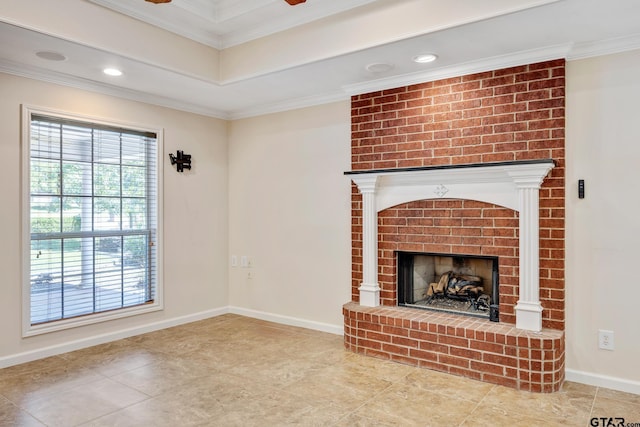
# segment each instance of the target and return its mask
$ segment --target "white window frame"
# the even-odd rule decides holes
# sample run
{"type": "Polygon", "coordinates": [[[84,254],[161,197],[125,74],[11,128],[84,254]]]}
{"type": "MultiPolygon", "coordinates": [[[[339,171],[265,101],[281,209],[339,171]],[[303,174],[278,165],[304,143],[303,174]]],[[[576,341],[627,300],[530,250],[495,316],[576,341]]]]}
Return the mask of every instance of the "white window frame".
{"type": "Polygon", "coordinates": [[[21,244],[20,248],[22,271],[22,337],[28,337],[137,315],[164,310],[163,285],[163,164],[163,133],[162,128],[90,116],[51,109],[26,105],[22,105],[21,156],[21,244]],[[30,159],[31,119],[32,115],[39,115],[48,116],[100,125],[112,126],[139,131],[155,133],[157,141],[157,164],[156,171],[157,187],[156,210],[157,214],[156,257],[155,263],[157,280],[154,301],[144,305],[122,308],[110,311],[94,313],[82,316],[33,325],[31,323],[31,283],[30,260],[31,236],[30,209],[30,159]]]}

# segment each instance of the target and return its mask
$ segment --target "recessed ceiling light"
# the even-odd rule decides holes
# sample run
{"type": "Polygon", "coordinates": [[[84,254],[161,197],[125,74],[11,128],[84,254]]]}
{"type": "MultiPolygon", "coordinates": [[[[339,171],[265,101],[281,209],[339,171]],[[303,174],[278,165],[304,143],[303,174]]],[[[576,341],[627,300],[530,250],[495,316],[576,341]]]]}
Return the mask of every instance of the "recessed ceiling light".
{"type": "Polygon", "coordinates": [[[413,61],[417,63],[429,63],[435,61],[438,57],[437,55],[430,53],[426,54],[421,54],[413,57],[413,61]]]}
{"type": "Polygon", "coordinates": [[[52,51],[39,51],[35,53],[35,55],[42,59],[43,59],[51,61],[63,61],[67,59],[66,56],[60,53],[52,51]]]}
{"type": "Polygon", "coordinates": [[[124,73],[118,69],[114,68],[106,68],[103,70],[104,74],[111,76],[120,76],[124,73]]]}
{"type": "Polygon", "coordinates": [[[384,63],[374,63],[367,65],[365,68],[368,72],[376,74],[379,73],[383,73],[388,71],[394,68],[394,64],[384,63]]]}

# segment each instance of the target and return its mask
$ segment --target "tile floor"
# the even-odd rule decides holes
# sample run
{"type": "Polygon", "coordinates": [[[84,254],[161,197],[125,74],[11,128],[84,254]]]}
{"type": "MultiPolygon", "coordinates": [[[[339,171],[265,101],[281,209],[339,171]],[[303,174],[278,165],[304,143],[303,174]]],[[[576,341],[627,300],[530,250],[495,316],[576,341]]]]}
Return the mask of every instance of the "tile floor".
{"type": "Polygon", "coordinates": [[[640,423],[640,396],[567,382],[562,391],[554,394],[534,394],[362,356],[345,351],[340,336],[270,323],[234,315],[218,317],[0,370],[0,426],[277,426],[288,425],[311,426],[589,426],[591,417],[624,417],[627,423],[640,423]]]}

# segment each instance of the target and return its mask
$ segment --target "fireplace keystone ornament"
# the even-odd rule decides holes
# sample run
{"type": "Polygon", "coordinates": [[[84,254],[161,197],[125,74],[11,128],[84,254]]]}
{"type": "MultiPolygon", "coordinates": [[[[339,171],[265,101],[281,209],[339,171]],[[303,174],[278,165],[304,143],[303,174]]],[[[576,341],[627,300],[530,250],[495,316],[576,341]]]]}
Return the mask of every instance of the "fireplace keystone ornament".
{"type": "MultiPolygon", "coordinates": [[[[475,200],[494,204],[515,210],[519,213],[519,298],[515,307],[516,319],[516,328],[538,332],[542,330],[542,306],[540,301],[539,280],[539,191],[544,179],[555,165],[552,159],[451,165],[410,168],[355,171],[344,172],[353,180],[362,195],[362,238],[363,280],[359,288],[360,305],[368,307],[380,307],[380,288],[378,280],[378,235],[377,228],[378,212],[399,204],[419,200],[434,199],[440,186],[446,188],[447,198],[475,200]]],[[[497,316],[497,307],[493,311],[497,316]]]]}
{"type": "Polygon", "coordinates": [[[449,191],[449,189],[445,186],[441,184],[434,190],[434,192],[439,198],[443,198],[449,191]]]}

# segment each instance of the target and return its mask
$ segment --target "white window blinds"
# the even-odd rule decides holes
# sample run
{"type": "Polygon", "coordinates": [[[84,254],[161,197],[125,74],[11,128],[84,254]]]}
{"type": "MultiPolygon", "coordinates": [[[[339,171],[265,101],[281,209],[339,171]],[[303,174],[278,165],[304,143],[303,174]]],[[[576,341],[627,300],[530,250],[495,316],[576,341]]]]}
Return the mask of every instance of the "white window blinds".
{"type": "Polygon", "coordinates": [[[31,114],[29,156],[30,274],[30,323],[34,325],[153,303],[157,293],[157,139],[155,134],[43,115],[31,114]]]}

